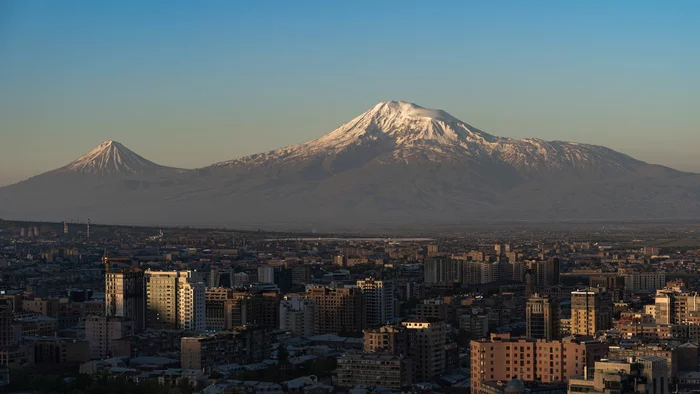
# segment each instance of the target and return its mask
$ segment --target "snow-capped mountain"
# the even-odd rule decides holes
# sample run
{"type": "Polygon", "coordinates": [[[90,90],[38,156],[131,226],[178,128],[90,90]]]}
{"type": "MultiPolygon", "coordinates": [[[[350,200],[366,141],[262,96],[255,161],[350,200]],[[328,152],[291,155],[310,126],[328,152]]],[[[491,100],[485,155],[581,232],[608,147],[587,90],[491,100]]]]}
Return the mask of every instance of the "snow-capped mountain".
{"type": "Polygon", "coordinates": [[[146,173],[153,173],[164,170],[179,170],[173,168],[162,166],[146,159],[127,148],[119,142],[108,140],[102,143],[92,150],[69,164],[57,170],[60,172],[72,172],[88,174],[101,175],[119,174],[126,175],[146,173]]]}
{"type": "Polygon", "coordinates": [[[543,171],[601,169],[606,174],[628,173],[645,164],[628,156],[604,147],[591,145],[558,141],[549,142],[535,138],[518,140],[493,136],[467,124],[441,110],[426,109],[415,104],[399,101],[386,101],[381,103],[330,133],[309,142],[226,162],[216,164],[217,167],[254,166],[269,166],[271,162],[287,163],[319,155],[340,155],[345,152],[370,147],[377,154],[391,153],[381,158],[386,161],[427,160],[433,162],[463,162],[467,161],[496,162],[506,164],[523,173],[535,173],[543,171]]]}
{"type": "Polygon", "coordinates": [[[404,102],[384,101],[328,134],[308,142],[216,164],[196,170],[182,170],[161,166],[149,161],[115,142],[107,141],[69,165],[0,189],[0,217],[31,220],[63,220],[67,218],[90,218],[95,222],[162,224],[223,225],[235,227],[273,228],[366,229],[376,226],[427,228],[475,221],[508,220],[653,219],[700,218],[700,176],[649,164],[604,147],[570,142],[504,138],[491,135],[457,119],[447,113],[404,102]]]}

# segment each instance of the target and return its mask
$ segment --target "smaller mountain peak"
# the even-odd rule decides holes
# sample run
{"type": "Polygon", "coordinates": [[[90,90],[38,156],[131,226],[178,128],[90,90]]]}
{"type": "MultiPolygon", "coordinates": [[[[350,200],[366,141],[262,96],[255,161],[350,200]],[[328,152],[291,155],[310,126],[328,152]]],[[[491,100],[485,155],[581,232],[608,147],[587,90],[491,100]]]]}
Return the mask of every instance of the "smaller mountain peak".
{"type": "Polygon", "coordinates": [[[124,173],[128,174],[142,172],[149,169],[160,167],[156,164],[145,159],[124,146],[120,143],[112,140],[106,140],[89,152],[68,165],[63,169],[76,172],[100,174],[115,173],[124,173]]]}

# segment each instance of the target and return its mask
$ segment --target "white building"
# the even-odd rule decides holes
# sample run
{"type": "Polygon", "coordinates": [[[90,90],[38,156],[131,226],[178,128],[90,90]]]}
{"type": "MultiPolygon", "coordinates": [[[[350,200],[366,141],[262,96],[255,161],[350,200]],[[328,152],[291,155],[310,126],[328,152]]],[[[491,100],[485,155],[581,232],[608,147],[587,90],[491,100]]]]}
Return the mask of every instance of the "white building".
{"type": "Polygon", "coordinates": [[[284,297],[280,304],[280,330],[290,330],[292,336],[299,337],[309,337],[314,335],[314,322],[316,311],[316,305],[314,301],[295,295],[289,295],[284,297]]]}

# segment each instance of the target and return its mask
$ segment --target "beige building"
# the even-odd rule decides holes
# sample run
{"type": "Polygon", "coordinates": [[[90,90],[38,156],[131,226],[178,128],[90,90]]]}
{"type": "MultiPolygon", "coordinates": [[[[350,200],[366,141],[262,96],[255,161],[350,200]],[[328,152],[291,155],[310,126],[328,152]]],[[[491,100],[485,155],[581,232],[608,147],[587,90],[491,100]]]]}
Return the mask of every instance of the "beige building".
{"type": "Polygon", "coordinates": [[[364,307],[364,299],[360,290],[356,288],[334,288],[318,286],[308,288],[306,294],[307,298],[314,301],[316,306],[316,312],[314,326],[314,332],[318,334],[334,333],[338,334],[349,333],[361,333],[366,326],[364,307]]]}
{"type": "Polygon", "coordinates": [[[395,355],[409,355],[409,331],[405,326],[399,325],[395,325],[371,328],[364,331],[364,351],[367,353],[385,353],[395,355]]]}
{"type": "Polygon", "coordinates": [[[90,354],[90,358],[97,359],[104,359],[113,356],[113,341],[119,339],[129,336],[134,334],[134,322],[125,318],[113,316],[109,317],[92,316],[85,319],[85,336],[89,344],[90,354]]]}
{"type": "Polygon", "coordinates": [[[612,300],[608,293],[603,288],[596,288],[587,290],[575,291],[571,293],[571,318],[570,329],[572,335],[589,335],[594,336],[600,331],[612,328],[612,300]]]}
{"type": "Polygon", "coordinates": [[[533,340],[522,338],[511,338],[509,334],[491,334],[490,338],[471,342],[471,372],[472,392],[480,393],[479,388],[482,382],[493,381],[508,381],[512,379],[520,379],[524,381],[538,381],[546,383],[558,383],[566,381],[571,377],[583,375],[585,366],[593,368],[594,362],[605,357],[608,352],[608,345],[594,340],[590,337],[571,337],[560,340],[549,341],[545,339],[533,340]]]}
{"type": "Polygon", "coordinates": [[[655,316],[657,324],[688,324],[691,319],[691,313],[700,311],[700,294],[695,292],[688,292],[666,289],[657,291],[655,301],[655,316]]]}
{"type": "Polygon", "coordinates": [[[205,313],[206,304],[205,297],[205,285],[192,271],[160,271],[146,270],[147,319],[149,328],[160,329],[191,329],[202,330],[206,328],[205,313]]]}
{"type": "Polygon", "coordinates": [[[144,274],[141,270],[135,269],[118,272],[107,272],[105,276],[105,316],[112,317],[120,317],[132,320],[134,324],[135,331],[143,331],[146,327],[146,300],[145,279],[144,274]]]}
{"type": "Polygon", "coordinates": [[[416,319],[402,322],[402,325],[408,329],[409,333],[409,344],[410,342],[409,354],[413,362],[413,376],[415,381],[420,382],[429,381],[436,377],[445,373],[446,366],[445,359],[446,329],[444,321],[429,321],[425,319],[416,319]]]}

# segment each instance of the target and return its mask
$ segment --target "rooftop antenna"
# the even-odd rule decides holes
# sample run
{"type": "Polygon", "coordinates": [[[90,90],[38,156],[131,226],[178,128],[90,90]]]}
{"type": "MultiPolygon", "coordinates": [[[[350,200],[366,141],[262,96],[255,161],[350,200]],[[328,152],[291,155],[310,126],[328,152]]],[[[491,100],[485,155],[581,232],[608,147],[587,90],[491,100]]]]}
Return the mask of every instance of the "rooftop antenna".
{"type": "Polygon", "coordinates": [[[87,238],[89,241],[90,237],[90,219],[87,219],[87,238]]]}

